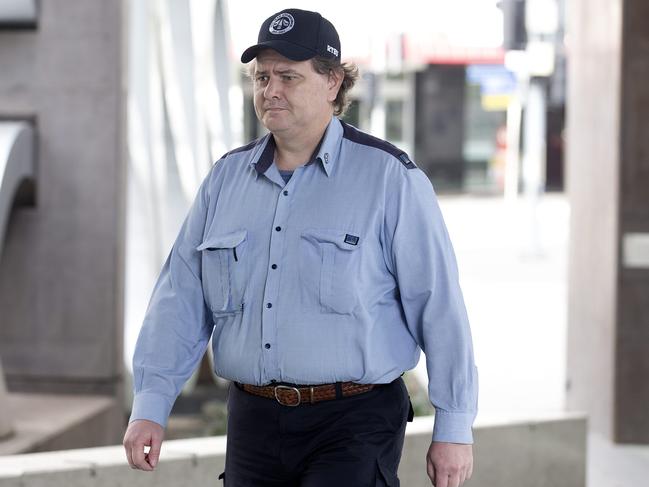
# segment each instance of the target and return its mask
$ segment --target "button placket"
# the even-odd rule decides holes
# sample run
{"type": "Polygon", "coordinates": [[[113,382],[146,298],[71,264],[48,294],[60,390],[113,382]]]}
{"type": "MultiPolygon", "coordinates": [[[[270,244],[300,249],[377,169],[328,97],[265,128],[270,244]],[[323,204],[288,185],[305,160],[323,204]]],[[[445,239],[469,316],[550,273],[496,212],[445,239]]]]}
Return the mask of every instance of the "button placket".
{"type": "Polygon", "coordinates": [[[292,191],[288,186],[295,181],[295,172],[289,183],[277,192],[276,206],[270,238],[269,266],[268,266],[263,300],[262,325],[262,344],[264,355],[263,379],[267,382],[270,378],[279,376],[279,358],[276,352],[276,342],[278,319],[276,302],[279,295],[279,281],[280,275],[279,268],[286,243],[287,221],[289,213],[289,207],[292,191]]]}

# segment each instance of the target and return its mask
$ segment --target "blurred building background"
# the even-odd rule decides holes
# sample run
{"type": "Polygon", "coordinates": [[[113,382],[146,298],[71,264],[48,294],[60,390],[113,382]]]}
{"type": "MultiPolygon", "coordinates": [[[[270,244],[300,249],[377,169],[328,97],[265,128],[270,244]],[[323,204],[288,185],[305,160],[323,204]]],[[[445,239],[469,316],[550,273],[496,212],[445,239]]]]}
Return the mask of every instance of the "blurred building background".
{"type": "MultiPolygon", "coordinates": [[[[645,136],[649,111],[649,4],[642,0],[491,0],[374,2],[302,1],[298,7],[321,11],[340,31],[343,59],[358,64],[362,74],[345,120],[406,150],[433,182],[456,249],[480,373],[480,418],[505,417],[508,422],[574,411],[588,414],[588,436],[564,443],[545,440],[536,446],[560,457],[539,457],[532,485],[643,485],[649,477],[649,353],[649,137],[645,136]]],[[[223,0],[56,0],[0,0],[0,455],[120,444],[130,408],[132,353],[153,284],[203,176],[223,153],[264,133],[255,116],[251,88],[238,55],[256,39],[259,25],[273,12],[293,5],[278,1],[238,2],[223,0]]],[[[226,382],[213,374],[209,352],[175,404],[167,433],[168,439],[224,434],[226,382]]],[[[425,398],[426,372],[422,363],[409,374],[408,384],[420,417],[434,412],[425,398]]],[[[486,469],[481,485],[507,485],[507,474],[486,469]]],[[[506,446],[524,450],[526,439],[512,436],[506,446]]]]}

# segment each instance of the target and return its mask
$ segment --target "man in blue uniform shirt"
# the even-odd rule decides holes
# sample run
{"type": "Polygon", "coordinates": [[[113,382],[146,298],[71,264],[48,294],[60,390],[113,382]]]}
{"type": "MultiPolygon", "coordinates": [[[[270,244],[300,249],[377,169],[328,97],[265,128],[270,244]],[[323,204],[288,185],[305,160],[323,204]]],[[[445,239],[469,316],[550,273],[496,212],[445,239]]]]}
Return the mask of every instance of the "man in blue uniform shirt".
{"type": "Polygon", "coordinates": [[[211,336],[216,374],[232,381],[228,398],[228,432],[224,483],[230,487],[291,486],[309,487],[399,485],[397,474],[407,421],[412,420],[412,406],[401,374],[417,365],[421,350],[425,352],[429,380],[428,393],[436,412],[431,444],[426,457],[428,475],[435,487],[459,487],[472,474],[472,425],[477,412],[478,381],[469,324],[459,284],[455,257],[430,180],[404,152],[339,120],[357,75],[355,68],[340,61],[340,41],[333,25],[316,12],[288,9],[269,17],[260,28],[258,43],[245,51],[240,60],[251,64],[256,114],[270,133],[225,155],[209,171],[183,224],[155,286],[134,353],[134,404],[124,443],[130,466],[151,472],[157,464],[167,419],[176,397],[199,362],[211,336]]]}

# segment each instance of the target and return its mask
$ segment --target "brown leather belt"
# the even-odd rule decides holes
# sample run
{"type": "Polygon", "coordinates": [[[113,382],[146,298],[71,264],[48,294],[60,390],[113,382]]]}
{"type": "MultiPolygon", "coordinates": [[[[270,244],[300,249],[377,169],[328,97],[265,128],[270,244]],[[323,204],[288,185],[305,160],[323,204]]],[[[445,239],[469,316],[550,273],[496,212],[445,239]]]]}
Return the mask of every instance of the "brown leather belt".
{"type": "Polygon", "coordinates": [[[291,386],[282,384],[262,386],[243,384],[236,382],[237,386],[247,392],[256,395],[277,400],[281,404],[287,406],[295,406],[307,404],[312,404],[317,402],[356,395],[372,390],[376,384],[360,384],[352,382],[346,382],[309,386],[291,386]],[[340,390],[340,394],[336,394],[336,386],[338,383],[340,390]]]}

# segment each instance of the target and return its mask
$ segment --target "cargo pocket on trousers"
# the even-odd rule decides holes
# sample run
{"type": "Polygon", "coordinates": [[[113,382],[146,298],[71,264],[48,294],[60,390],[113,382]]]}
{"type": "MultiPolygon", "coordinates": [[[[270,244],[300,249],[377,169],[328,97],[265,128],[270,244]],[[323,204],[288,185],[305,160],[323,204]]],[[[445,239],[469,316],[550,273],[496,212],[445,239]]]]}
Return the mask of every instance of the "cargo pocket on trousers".
{"type": "Polygon", "coordinates": [[[376,478],[375,487],[400,487],[400,482],[396,474],[392,472],[389,468],[382,464],[378,458],[376,461],[377,467],[377,473],[376,478]]]}
{"type": "Polygon", "coordinates": [[[247,234],[245,228],[225,234],[215,235],[210,235],[195,249],[202,252],[202,283],[206,302],[215,315],[241,312],[243,308],[243,293],[245,285],[248,257],[245,253],[247,234]]]}

